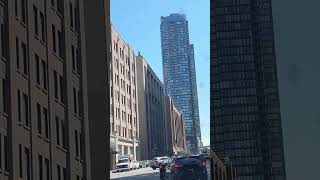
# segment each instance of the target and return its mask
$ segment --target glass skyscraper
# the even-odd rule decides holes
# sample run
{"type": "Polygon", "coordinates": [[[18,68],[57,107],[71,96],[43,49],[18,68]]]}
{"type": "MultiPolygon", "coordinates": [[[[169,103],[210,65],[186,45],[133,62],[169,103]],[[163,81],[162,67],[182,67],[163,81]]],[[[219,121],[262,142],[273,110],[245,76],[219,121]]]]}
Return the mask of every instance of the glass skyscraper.
{"type": "Polygon", "coordinates": [[[161,17],[161,36],[162,56],[163,72],[165,89],[165,93],[170,95],[179,111],[183,112],[186,130],[186,135],[187,147],[193,152],[197,152],[201,141],[200,122],[198,104],[197,90],[195,66],[194,53],[194,47],[189,42],[188,22],[185,15],[181,14],[169,14],[171,16],[161,17]]]}
{"type": "Polygon", "coordinates": [[[279,97],[278,88],[277,71],[274,38],[271,0],[211,0],[211,72],[210,76],[211,94],[211,140],[212,148],[218,155],[221,159],[230,159],[237,170],[238,180],[286,180],[283,143],[279,97]]]}

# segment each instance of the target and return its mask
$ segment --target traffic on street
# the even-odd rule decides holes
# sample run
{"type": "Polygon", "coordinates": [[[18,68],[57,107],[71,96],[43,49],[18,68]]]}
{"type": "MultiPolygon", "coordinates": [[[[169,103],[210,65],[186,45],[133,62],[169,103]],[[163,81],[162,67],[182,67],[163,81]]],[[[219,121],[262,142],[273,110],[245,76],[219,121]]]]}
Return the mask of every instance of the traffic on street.
{"type": "Polygon", "coordinates": [[[124,179],[133,180],[152,180],[156,179],[163,180],[211,180],[210,167],[210,163],[207,157],[199,155],[183,155],[185,156],[161,157],[156,157],[151,161],[135,161],[131,163],[128,159],[121,159],[119,164],[116,169],[110,172],[110,178],[117,180],[126,180],[124,179]],[[133,164],[137,163],[136,166],[133,164]]]}

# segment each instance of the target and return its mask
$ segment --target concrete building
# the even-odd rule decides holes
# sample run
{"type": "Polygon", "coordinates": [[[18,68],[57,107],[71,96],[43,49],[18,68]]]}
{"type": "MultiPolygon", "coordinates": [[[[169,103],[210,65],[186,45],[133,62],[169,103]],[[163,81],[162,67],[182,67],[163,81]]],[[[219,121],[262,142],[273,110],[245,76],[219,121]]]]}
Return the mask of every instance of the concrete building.
{"type": "Polygon", "coordinates": [[[162,83],[143,57],[139,54],[136,58],[137,64],[137,82],[138,96],[139,118],[140,126],[139,124],[140,140],[140,144],[139,149],[140,155],[139,159],[144,160],[151,159],[156,156],[161,156],[166,155],[166,140],[165,119],[164,96],[164,91],[162,83]]]}
{"type": "Polygon", "coordinates": [[[84,85],[87,86],[87,97],[88,101],[85,105],[88,110],[90,147],[90,157],[91,161],[86,163],[91,167],[91,180],[101,179],[105,180],[110,178],[109,170],[106,168],[110,165],[109,153],[110,139],[108,135],[110,125],[106,123],[109,118],[109,108],[110,104],[109,99],[109,81],[110,71],[111,53],[110,48],[111,44],[110,41],[111,37],[110,18],[110,0],[92,0],[88,1],[83,1],[84,5],[85,33],[86,64],[87,80],[84,85]]]}
{"type": "Polygon", "coordinates": [[[112,60],[110,70],[110,128],[110,147],[113,152],[111,163],[114,164],[117,160],[118,155],[125,155],[132,154],[135,161],[136,160],[139,135],[139,122],[138,115],[137,92],[137,83],[136,58],[133,50],[121,37],[112,24],[111,26],[111,44],[112,60]]]}
{"type": "Polygon", "coordinates": [[[82,0],[72,0],[68,1],[58,0],[45,1],[37,0],[30,1],[24,0],[0,0],[0,90],[0,178],[5,180],[32,179],[57,179],[66,180],[91,179],[91,170],[89,136],[89,124],[87,104],[85,36],[84,29],[84,5],[82,0]]]}
{"type": "Polygon", "coordinates": [[[165,107],[166,131],[167,139],[166,137],[167,143],[166,142],[167,147],[167,151],[168,155],[175,155],[186,150],[186,138],[184,122],[183,116],[182,112],[179,112],[177,108],[174,106],[174,102],[173,101],[169,95],[165,95],[165,107]]]}
{"type": "Polygon", "coordinates": [[[200,121],[198,103],[196,75],[194,52],[194,46],[189,41],[189,37],[188,22],[185,15],[175,13],[165,17],[161,17],[161,26],[160,24],[161,36],[162,59],[164,82],[165,90],[165,94],[169,94],[172,98],[177,108],[183,113],[186,131],[187,146],[191,152],[198,153],[198,149],[201,144],[201,140],[200,121]]]}

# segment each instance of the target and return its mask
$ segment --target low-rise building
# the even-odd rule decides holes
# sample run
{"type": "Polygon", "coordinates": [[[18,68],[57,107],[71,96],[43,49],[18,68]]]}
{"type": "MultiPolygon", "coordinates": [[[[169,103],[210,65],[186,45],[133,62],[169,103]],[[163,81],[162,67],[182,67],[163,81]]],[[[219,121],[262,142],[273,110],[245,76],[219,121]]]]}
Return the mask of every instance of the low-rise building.
{"type": "Polygon", "coordinates": [[[236,180],[236,170],[233,166],[231,162],[225,158],[225,161],[222,161],[213,150],[210,150],[209,156],[210,168],[211,172],[210,172],[212,180],[236,180]]]}
{"type": "Polygon", "coordinates": [[[166,137],[167,144],[166,142],[167,148],[167,155],[175,155],[186,150],[186,138],[184,121],[182,112],[179,112],[177,108],[176,108],[172,99],[169,95],[165,95],[165,109],[166,129],[167,139],[166,137]]]}

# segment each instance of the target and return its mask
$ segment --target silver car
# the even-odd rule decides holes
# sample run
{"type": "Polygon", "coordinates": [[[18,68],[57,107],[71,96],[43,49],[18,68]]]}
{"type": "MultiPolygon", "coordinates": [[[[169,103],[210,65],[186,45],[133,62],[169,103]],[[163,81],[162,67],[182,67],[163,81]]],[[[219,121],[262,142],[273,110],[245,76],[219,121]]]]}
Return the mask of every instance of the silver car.
{"type": "Polygon", "coordinates": [[[163,157],[156,157],[151,161],[150,166],[154,171],[156,168],[159,168],[160,164],[161,163],[165,161],[171,159],[169,157],[165,156],[163,157]]]}

